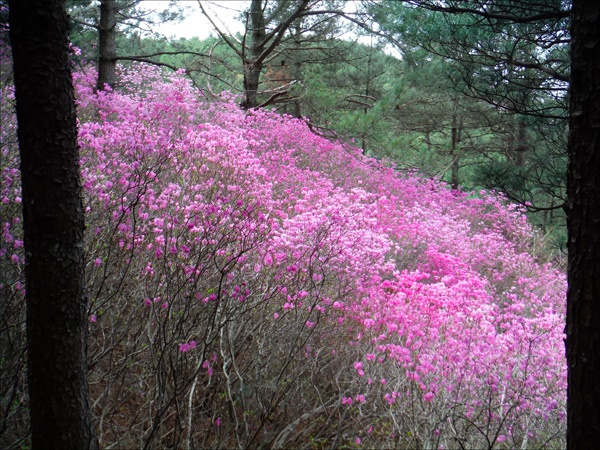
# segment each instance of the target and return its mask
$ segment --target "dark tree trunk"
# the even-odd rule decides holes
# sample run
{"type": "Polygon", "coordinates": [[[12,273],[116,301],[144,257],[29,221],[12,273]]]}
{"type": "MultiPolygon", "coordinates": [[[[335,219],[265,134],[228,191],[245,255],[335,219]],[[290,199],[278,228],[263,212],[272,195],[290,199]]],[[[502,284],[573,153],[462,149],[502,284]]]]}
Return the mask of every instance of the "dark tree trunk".
{"type": "Polygon", "coordinates": [[[525,119],[522,115],[518,115],[516,120],[517,122],[516,140],[515,155],[515,165],[518,167],[525,167],[525,155],[527,148],[527,137],[525,119]]]}
{"type": "Polygon", "coordinates": [[[117,61],[116,54],[116,27],[117,5],[115,0],[101,0],[99,25],[98,29],[99,33],[99,46],[98,69],[97,90],[104,90],[105,86],[114,87],[116,80],[116,65],[117,61]]]}
{"type": "Polygon", "coordinates": [[[569,251],[566,344],[568,367],[567,446],[572,449],[595,449],[600,441],[600,82],[600,3],[596,0],[574,0],[571,33],[571,68],[569,160],[568,175],[568,215],[569,251]]]}
{"type": "Polygon", "coordinates": [[[300,0],[285,20],[275,26],[273,30],[267,30],[267,21],[269,26],[273,25],[274,17],[266,18],[264,9],[263,0],[251,0],[246,26],[246,31],[240,54],[243,63],[244,77],[244,99],[240,106],[247,110],[270,104],[269,100],[260,104],[258,98],[261,74],[266,60],[278,47],[284,35],[298,18],[307,10],[310,0],[300,0]],[[246,43],[246,39],[249,35],[250,41],[248,46],[246,43]]]}
{"type": "Polygon", "coordinates": [[[451,169],[451,189],[456,191],[459,187],[459,161],[460,163],[459,145],[461,141],[462,127],[463,122],[461,117],[457,117],[456,111],[454,111],[452,117],[451,140],[451,154],[452,158],[451,169]]]}
{"type": "MultiPolygon", "coordinates": [[[[301,42],[302,38],[301,32],[302,30],[302,19],[300,18],[295,22],[293,27],[290,27],[294,36],[293,43],[293,48],[292,75],[293,80],[301,83],[303,78],[302,71],[302,60],[300,56],[302,48],[301,42]]],[[[291,103],[289,114],[295,118],[302,118],[302,113],[300,101],[300,97],[296,96],[291,103]]]]}
{"type": "Polygon", "coordinates": [[[262,69],[262,60],[259,59],[264,50],[265,40],[266,34],[264,13],[261,0],[252,0],[250,7],[249,18],[250,27],[249,31],[250,37],[249,55],[244,55],[244,90],[245,98],[241,106],[245,109],[257,108],[258,104],[258,99],[257,97],[262,69]]]}
{"type": "Polygon", "coordinates": [[[64,0],[11,0],[9,4],[10,35],[13,55],[22,185],[24,240],[26,259],[26,279],[28,375],[31,428],[33,448],[66,448],[81,449],[98,447],[92,425],[88,396],[86,357],[86,298],[84,294],[83,237],[84,220],[80,185],[75,107],[69,56],[68,29],[64,0]]]}

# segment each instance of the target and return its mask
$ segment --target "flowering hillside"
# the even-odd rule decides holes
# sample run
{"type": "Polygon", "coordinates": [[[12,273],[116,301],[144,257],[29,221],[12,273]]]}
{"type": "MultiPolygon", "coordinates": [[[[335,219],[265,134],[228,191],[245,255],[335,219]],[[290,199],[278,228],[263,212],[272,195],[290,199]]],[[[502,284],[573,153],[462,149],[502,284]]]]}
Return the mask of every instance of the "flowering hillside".
{"type": "MultiPolygon", "coordinates": [[[[82,172],[85,191],[87,280],[90,302],[89,366],[92,403],[102,446],[158,448],[167,447],[328,447],[347,446],[415,448],[563,446],[566,378],[563,335],[566,284],[563,274],[538,260],[533,231],[520,211],[495,194],[461,195],[434,181],[399,175],[392,167],[313,134],[303,122],[264,111],[244,113],[228,97],[211,104],[178,73],[165,82],[155,69],[140,65],[123,73],[118,91],[93,93],[94,72],[76,73],[82,172]]],[[[8,324],[23,319],[23,262],[16,149],[8,138],[15,128],[3,127],[2,168],[2,296],[8,324]]],[[[16,347],[4,357],[21,368],[16,347]]],[[[13,329],[10,339],[23,345],[23,330],[13,329]]]]}

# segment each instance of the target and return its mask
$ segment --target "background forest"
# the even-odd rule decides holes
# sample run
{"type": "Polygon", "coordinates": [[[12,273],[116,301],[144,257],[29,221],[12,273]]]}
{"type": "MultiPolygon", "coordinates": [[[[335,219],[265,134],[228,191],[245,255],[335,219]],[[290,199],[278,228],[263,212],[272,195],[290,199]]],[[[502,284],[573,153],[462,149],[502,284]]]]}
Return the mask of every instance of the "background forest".
{"type": "MultiPolygon", "coordinates": [[[[88,358],[91,407],[100,446],[108,448],[441,448],[563,448],[565,440],[566,365],[564,359],[565,284],[563,252],[565,243],[566,101],[568,18],[565,2],[497,2],[496,9],[467,9],[452,16],[431,2],[361,2],[349,13],[343,1],[251,1],[241,17],[247,32],[233,36],[220,27],[210,39],[169,39],[151,34],[154,21],[177,19],[177,8],[150,15],[136,2],[70,2],[72,54],[86,223],[84,248],[89,327],[88,358]]],[[[0,441],[6,449],[29,446],[25,381],[24,266],[19,165],[9,46],[2,45],[2,246],[1,411],[0,441]]]]}
{"type": "MultiPolygon", "coordinates": [[[[429,2],[356,2],[351,9],[345,1],[310,2],[256,1],[265,36],[254,36],[253,15],[240,9],[238,21],[246,24],[246,35],[229,36],[223,26],[208,39],[170,39],[142,31],[146,14],[133,21],[132,2],[122,2],[121,21],[114,19],[122,31],[115,34],[114,58],[120,62],[149,61],[174,69],[183,69],[208,99],[226,91],[240,96],[240,104],[248,91],[244,68],[261,57],[260,81],[252,107],[271,107],[283,114],[305,118],[317,133],[360,147],[367,156],[390,159],[400,171],[416,171],[430,178],[441,179],[465,191],[496,190],[535,213],[528,216],[551,239],[557,259],[564,253],[566,242],[565,218],[562,209],[566,192],[566,171],[568,48],[567,2],[497,2],[498,16],[508,11],[509,15],[491,22],[466,8],[465,13],[452,15],[431,9],[429,2]],[[525,18],[541,11],[547,18],[533,22],[509,23],[515,17],[525,18]],[[254,43],[263,38],[267,43],[259,57],[254,43]],[[285,22],[300,11],[305,14],[289,23],[285,22]]],[[[85,26],[99,11],[93,2],[75,2],[71,17],[81,17],[71,34],[73,44],[84,50],[80,60],[95,61],[98,57],[98,29],[85,26]]],[[[177,10],[172,7],[163,9],[159,20],[177,20],[177,10]]],[[[204,10],[210,18],[219,13],[219,7],[204,10]]]]}

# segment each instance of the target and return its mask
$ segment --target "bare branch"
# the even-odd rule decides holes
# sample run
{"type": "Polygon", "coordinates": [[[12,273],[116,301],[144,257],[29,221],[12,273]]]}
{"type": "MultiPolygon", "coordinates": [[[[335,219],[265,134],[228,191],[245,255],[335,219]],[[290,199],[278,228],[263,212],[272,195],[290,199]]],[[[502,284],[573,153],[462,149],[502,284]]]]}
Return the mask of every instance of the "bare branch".
{"type": "Polygon", "coordinates": [[[524,68],[529,68],[539,70],[545,73],[555,79],[561,81],[566,82],[570,82],[570,76],[565,74],[560,73],[547,66],[543,64],[538,63],[534,63],[509,59],[506,63],[516,66],[524,68]]]}
{"type": "Polygon", "coordinates": [[[219,35],[236,54],[241,58],[243,58],[243,54],[239,47],[241,46],[243,47],[242,43],[241,43],[224,33],[214,21],[211,17],[206,11],[203,6],[201,0],[197,0],[198,4],[203,15],[208,19],[212,26],[219,35]]]}

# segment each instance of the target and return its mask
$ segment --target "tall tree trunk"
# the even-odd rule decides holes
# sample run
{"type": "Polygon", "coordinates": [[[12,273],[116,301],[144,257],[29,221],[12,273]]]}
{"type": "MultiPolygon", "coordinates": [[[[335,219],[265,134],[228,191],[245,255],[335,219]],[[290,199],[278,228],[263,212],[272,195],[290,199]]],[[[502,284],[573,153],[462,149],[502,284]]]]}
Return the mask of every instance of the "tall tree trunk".
{"type": "Polygon", "coordinates": [[[63,448],[84,449],[98,447],[92,423],[88,397],[86,357],[86,298],[84,292],[83,240],[84,217],[82,205],[75,107],[69,56],[68,26],[64,0],[9,0],[10,39],[12,45],[21,166],[26,287],[29,404],[33,448],[63,448]]]}
{"type": "MultiPolygon", "coordinates": [[[[367,57],[367,68],[365,90],[365,95],[368,99],[371,95],[371,83],[372,79],[371,75],[372,69],[372,48],[370,45],[367,57]]],[[[365,106],[363,109],[363,117],[364,121],[362,126],[361,141],[361,147],[363,155],[368,155],[367,140],[367,116],[369,111],[369,107],[365,106]]],[[[371,42],[372,45],[372,39],[371,42]]]]}
{"type": "MultiPolygon", "coordinates": [[[[302,83],[303,76],[302,73],[302,60],[301,56],[302,45],[301,43],[302,37],[301,33],[302,29],[302,18],[296,20],[293,27],[290,27],[294,35],[293,46],[294,51],[292,53],[293,57],[292,68],[292,77],[295,82],[302,83]]],[[[302,118],[302,113],[300,99],[300,95],[295,97],[291,103],[290,111],[289,112],[292,117],[297,118],[302,118]]],[[[300,91],[302,87],[295,88],[300,91]]]]}
{"type": "MultiPolygon", "coordinates": [[[[258,94],[262,70],[266,60],[278,47],[283,37],[294,23],[309,7],[310,0],[299,0],[284,20],[275,25],[275,17],[265,17],[265,12],[262,0],[251,0],[250,6],[246,21],[246,31],[240,52],[243,64],[244,74],[244,99],[240,106],[245,109],[250,109],[259,107],[258,94]],[[267,32],[267,22],[270,27],[274,25],[274,30],[267,32]],[[249,46],[245,43],[249,35],[249,46]]],[[[220,35],[234,48],[236,47],[219,31],[220,35]]],[[[280,6],[290,6],[289,2],[282,2],[280,6]]]]}
{"type": "Polygon", "coordinates": [[[459,149],[459,145],[461,141],[462,127],[463,122],[461,116],[460,118],[457,114],[455,109],[452,116],[451,141],[451,155],[452,159],[451,166],[451,190],[458,190],[459,186],[459,164],[460,158],[459,149]]]}
{"type": "Polygon", "coordinates": [[[244,75],[244,92],[245,98],[241,106],[245,109],[257,108],[258,104],[257,97],[262,69],[262,61],[259,59],[264,50],[264,42],[266,35],[264,13],[261,0],[252,0],[250,7],[249,17],[250,29],[249,31],[250,37],[249,55],[243,55],[244,75]]]}
{"type": "Polygon", "coordinates": [[[518,167],[525,167],[525,155],[527,148],[527,137],[526,128],[525,117],[519,114],[516,119],[517,124],[516,125],[517,128],[516,133],[515,160],[515,165],[518,167]]]}
{"type": "Polygon", "coordinates": [[[100,7],[100,15],[98,31],[99,31],[99,45],[97,90],[104,90],[105,86],[114,87],[116,80],[116,25],[117,7],[116,0],[101,0],[100,7]]]}
{"type": "Polygon", "coordinates": [[[568,174],[568,247],[569,253],[568,276],[566,347],[568,367],[567,446],[572,449],[596,449],[600,438],[600,82],[600,3],[596,0],[574,0],[571,33],[571,67],[569,159],[568,174]]]}

